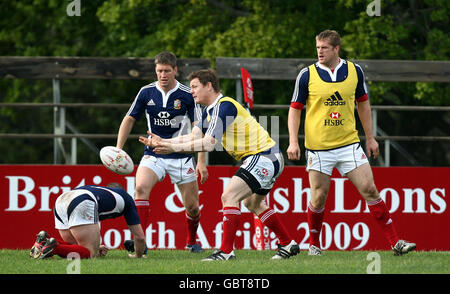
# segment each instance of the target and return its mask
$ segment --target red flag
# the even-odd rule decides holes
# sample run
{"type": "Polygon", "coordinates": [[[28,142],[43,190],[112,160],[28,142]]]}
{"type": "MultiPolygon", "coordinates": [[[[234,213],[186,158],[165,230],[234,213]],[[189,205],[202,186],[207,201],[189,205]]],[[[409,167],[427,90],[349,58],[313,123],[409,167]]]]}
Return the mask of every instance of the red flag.
{"type": "Polygon", "coordinates": [[[250,75],[247,70],[243,67],[241,67],[241,75],[242,79],[244,96],[244,100],[247,104],[250,109],[253,109],[254,96],[253,95],[253,88],[252,81],[250,75]]]}

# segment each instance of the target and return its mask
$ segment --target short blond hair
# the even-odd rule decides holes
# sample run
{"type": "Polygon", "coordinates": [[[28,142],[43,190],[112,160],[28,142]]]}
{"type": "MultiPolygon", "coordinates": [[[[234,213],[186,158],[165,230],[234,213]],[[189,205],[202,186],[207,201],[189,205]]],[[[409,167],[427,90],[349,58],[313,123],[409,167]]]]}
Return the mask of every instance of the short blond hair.
{"type": "Polygon", "coordinates": [[[341,44],[341,38],[338,32],[334,30],[326,30],[324,31],[323,31],[316,36],[316,40],[328,40],[331,46],[332,45],[334,47],[342,45],[341,44]]]}

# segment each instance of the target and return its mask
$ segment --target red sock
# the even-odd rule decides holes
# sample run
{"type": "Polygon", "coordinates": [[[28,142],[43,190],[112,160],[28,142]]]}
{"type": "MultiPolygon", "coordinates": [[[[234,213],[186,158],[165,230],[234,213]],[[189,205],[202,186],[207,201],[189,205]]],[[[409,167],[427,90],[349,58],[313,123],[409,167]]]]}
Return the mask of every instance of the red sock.
{"type": "Polygon", "coordinates": [[[56,239],[58,244],[61,245],[61,244],[64,245],[71,245],[72,243],[67,242],[63,240],[57,239],[56,239]]]}
{"type": "Polygon", "coordinates": [[[220,250],[227,254],[231,252],[234,247],[234,243],[236,232],[240,224],[240,219],[241,213],[239,208],[235,207],[223,207],[223,225],[222,244],[220,250]]]}
{"type": "Polygon", "coordinates": [[[310,233],[309,244],[317,247],[320,248],[320,234],[322,226],[324,211],[325,208],[317,209],[309,202],[308,206],[307,217],[308,224],[310,233]]]}
{"type": "Polygon", "coordinates": [[[195,217],[190,215],[186,212],[186,223],[187,235],[186,244],[188,245],[192,245],[196,243],[196,235],[200,220],[200,213],[196,216],[195,217]]]}
{"type": "MultiPolygon", "coordinates": [[[[80,245],[74,244],[69,245],[67,244],[61,244],[57,243],[59,244],[53,249],[54,254],[55,254],[61,257],[66,258],[69,253],[74,252],[78,253],[82,259],[85,258],[90,258],[91,255],[89,249],[86,248],[80,245]]],[[[63,242],[66,243],[68,242],[63,242]]]]}
{"type": "Polygon", "coordinates": [[[144,200],[136,199],[135,202],[138,214],[140,219],[141,225],[145,234],[146,228],[147,230],[149,215],[150,211],[149,207],[150,205],[148,200],[144,200]]]}
{"type": "Polygon", "coordinates": [[[287,232],[286,228],[285,227],[281,222],[277,214],[273,209],[269,208],[266,210],[258,215],[262,223],[275,233],[279,240],[280,244],[284,246],[289,244],[290,243],[292,239],[287,232]]]}
{"type": "Polygon", "coordinates": [[[382,230],[385,236],[393,248],[399,239],[394,226],[388,210],[382,198],[373,201],[367,202],[367,204],[371,214],[374,218],[377,223],[382,230]]]}

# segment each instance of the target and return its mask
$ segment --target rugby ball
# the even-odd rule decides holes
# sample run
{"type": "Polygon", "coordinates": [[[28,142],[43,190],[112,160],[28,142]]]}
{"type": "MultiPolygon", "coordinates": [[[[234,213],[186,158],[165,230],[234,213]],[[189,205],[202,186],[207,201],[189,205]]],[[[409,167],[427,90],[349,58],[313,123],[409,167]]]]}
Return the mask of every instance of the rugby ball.
{"type": "Polygon", "coordinates": [[[104,166],[110,170],[118,174],[122,175],[126,175],[132,173],[134,169],[134,165],[132,160],[130,156],[123,150],[112,146],[104,146],[100,151],[100,158],[104,166]]]}

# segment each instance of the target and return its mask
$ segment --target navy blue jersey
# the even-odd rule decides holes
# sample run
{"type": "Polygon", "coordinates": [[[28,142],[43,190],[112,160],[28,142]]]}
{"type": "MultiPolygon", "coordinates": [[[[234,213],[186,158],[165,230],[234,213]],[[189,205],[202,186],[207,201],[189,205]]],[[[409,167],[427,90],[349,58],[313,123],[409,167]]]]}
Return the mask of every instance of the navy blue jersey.
{"type": "Polygon", "coordinates": [[[233,122],[237,115],[237,109],[233,103],[227,101],[223,102],[218,105],[218,101],[224,96],[221,93],[214,103],[203,109],[201,121],[202,132],[211,136],[215,138],[218,142],[222,142],[222,137],[225,132],[226,128],[233,122]]]}
{"type": "MultiPolygon", "coordinates": [[[[182,84],[177,81],[176,86],[166,94],[159,86],[157,81],[141,88],[130,108],[126,114],[133,117],[138,121],[145,112],[149,131],[163,138],[172,138],[180,135],[187,134],[187,124],[197,121],[201,114],[201,109],[195,102],[190,92],[190,88],[182,84]]],[[[187,154],[175,153],[164,155],[154,153],[153,148],[145,146],[145,155],[150,155],[158,157],[171,158],[178,158],[191,157],[191,154],[187,154]]]]}
{"type": "MultiPolygon", "coordinates": [[[[298,75],[296,80],[295,87],[291,102],[291,107],[299,109],[303,108],[306,103],[309,93],[309,70],[307,66],[306,68],[302,69],[298,75]]],[[[333,72],[329,69],[323,66],[317,61],[315,65],[318,73],[321,79],[326,82],[340,82],[344,81],[347,77],[348,73],[348,66],[345,60],[341,59],[340,62],[333,72]]],[[[357,86],[355,90],[355,98],[357,102],[361,102],[368,99],[367,90],[366,86],[364,82],[364,75],[363,71],[359,65],[355,64],[358,80],[357,86]]]]}
{"type": "MultiPolygon", "coordinates": [[[[74,188],[74,190],[86,190],[92,193],[96,198],[98,206],[98,215],[100,221],[106,219],[124,216],[127,224],[132,225],[140,224],[140,221],[133,197],[129,195],[126,191],[120,188],[113,188],[91,185],[74,188]]],[[[81,199],[83,195],[79,195],[75,200],[71,201],[75,203],[77,198],[81,199]]],[[[71,206],[70,204],[68,209],[69,211],[71,206]]]]}

